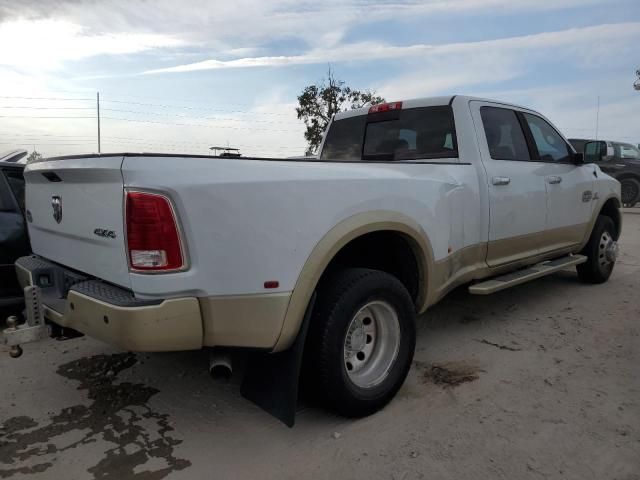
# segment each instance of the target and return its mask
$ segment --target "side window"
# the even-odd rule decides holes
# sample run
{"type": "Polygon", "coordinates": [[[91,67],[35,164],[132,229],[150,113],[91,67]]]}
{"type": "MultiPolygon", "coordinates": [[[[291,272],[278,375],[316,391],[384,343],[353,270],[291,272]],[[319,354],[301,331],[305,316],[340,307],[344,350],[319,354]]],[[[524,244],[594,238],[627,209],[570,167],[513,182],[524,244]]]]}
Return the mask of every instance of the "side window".
{"type": "Polygon", "coordinates": [[[640,159],[640,152],[637,148],[630,144],[622,143],[614,143],[614,148],[616,157],[618,157],[623,160],[626,159],[640,159]]]}
{"type": "Polygon", "coordinates": [[[567,144],[551,125],[541,118],[524,112],[524,117],[529,127],[538,151],[539,155],[541,161],[554,162],[571,161],[571,156],[567,144]]]}
{"type": "Polygon", "coordinates": [[[513,160],[530,161],[531,159],[523,131],[515,112],[509,109],[484,106],[480,111],[489,151],[492,159],[501,160],[513,160]]]}

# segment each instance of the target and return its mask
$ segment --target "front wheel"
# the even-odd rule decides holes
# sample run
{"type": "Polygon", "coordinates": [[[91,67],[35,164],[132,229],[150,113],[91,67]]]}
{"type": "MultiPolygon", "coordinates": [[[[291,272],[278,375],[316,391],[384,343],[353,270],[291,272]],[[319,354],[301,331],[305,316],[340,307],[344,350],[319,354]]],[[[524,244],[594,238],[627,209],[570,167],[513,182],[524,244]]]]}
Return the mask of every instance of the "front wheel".
{"type": "Polygon", "coordinates": [[[340,414],[351,417],[366,416],[380,409],[390,401],[404,382],[411,365],[415,347],[415,311],[409,292],[396,277],[381,271],[358,268],[349,268],[336,273],[321,284],[308,337],[307,350],[314,373],[313,377],[319,384],[315,389],[330,409],[340,414]]]}
{"type": "Polygon", "coordinates": [[[589,258],[586,263],[581,264],[576,267],[579,277],[583,282],[597,284],[606,282],[612,273],[618,253],[617,234],[613,221],[608,217],[600,215],[597,219],[588,242],[581,253],[589,258]]]}

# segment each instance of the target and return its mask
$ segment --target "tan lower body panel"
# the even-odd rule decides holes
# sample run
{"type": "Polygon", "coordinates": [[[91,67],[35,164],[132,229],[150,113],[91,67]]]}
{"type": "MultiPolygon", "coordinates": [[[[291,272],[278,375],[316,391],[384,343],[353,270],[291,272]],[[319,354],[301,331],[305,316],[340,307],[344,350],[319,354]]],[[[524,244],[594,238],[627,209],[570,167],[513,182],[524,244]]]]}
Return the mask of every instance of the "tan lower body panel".
{"type": "Polygon", "coordinates": [[[291,295],[290,291],[283,293],[229,296],[220,296],[201,298],[200,302],[203,318],[204,335],[203,342],[204,346],[225,346],[263,348],[271,348],[275,345],[280,334],[291,295]]]}
{"type": "Polygon", "coordinates": [[[487,263],[492,267],[510,263],[539,254],[559,250],[573,245],[577,245],[581,243],[589,226],[587,223],[557,228],[489,242],[487,258],[487,263]]]}
{"type": "MultiPolygon", "coordinates": [[[[202,345],[203,330],[199,304],[197,298],[182,298],[165,300],[159,305],[135,307],[121,307],[103,302],[77,292],[70,291],[65,306],[65,312],[59,312],[43,304],[45,317],[56,324],[76,330],[89,336],[131,351],[174,351],[200,349],[202,345]]],[[[32,278],[29,271],[17,266],[16,271],[19,283],[23,288],[32,284],[32,278]]]]}
{"type": "Polygon", "coordinates": [[[58,324],[75,329],[93,338],[133,351],[172,351],[200,349],[202,345],[203,331],[199,304],[196,298],[167,299],[158,305],[137,307],[120,307],[106,303],[70,290],[67,300],[66,310],[63,314],[53,315],[51,309],[45,307],[45,315],[58,324]]]}

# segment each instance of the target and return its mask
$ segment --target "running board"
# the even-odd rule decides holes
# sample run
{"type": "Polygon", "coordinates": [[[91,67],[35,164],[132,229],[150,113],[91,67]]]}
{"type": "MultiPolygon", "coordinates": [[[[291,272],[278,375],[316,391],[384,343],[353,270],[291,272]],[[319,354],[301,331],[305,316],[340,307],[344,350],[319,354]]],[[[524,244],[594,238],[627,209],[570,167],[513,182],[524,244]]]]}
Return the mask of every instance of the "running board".
{"type": "Polygon", "coordinates": [[[470,286],[468,290],[471,294],[482,295],[487,295],[533,280],[556,272],[570,266],[581,264],[587,261],[587,257],[582,255],[570,255],[553,260],[542,262],[533,266],[490,279],[470,286]]]}

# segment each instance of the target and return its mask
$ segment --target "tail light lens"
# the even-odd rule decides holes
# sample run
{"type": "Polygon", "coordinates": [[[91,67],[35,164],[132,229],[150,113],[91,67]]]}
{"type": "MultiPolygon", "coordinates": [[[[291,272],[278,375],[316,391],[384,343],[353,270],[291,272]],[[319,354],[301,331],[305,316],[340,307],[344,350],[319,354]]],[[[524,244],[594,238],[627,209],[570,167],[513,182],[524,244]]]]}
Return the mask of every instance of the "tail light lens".
{"type": "Polygon", "coordinates": [[[168,198],[162,195],[143,192],[126,192],[126,218],[128,254],[131,267],[136,270],[151,271],[181,270],[185,265],[180,237],[174,211],[168,198]]]}

